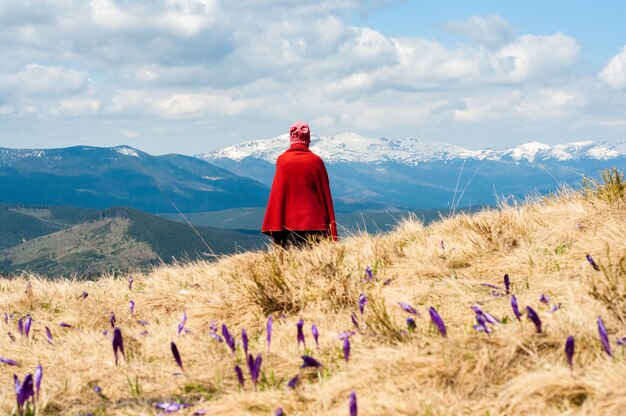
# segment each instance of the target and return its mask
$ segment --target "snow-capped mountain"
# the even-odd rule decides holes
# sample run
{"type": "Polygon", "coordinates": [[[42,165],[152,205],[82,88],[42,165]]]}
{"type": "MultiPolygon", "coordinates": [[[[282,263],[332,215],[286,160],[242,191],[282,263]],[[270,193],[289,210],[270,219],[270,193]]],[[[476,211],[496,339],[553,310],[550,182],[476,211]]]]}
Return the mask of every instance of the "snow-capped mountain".
{"type": "MultiPolygon", "coordinates": [[[[553,191],[563,184],[575,185],[580,182],[581,175],[596,177],[601,169],[613,165],[620,167],[626,166],[626,141],[604,142],[584,141],[553,145],[531,142],[514,147],[471,150],[454,145],[430,141],[411,139],[366,138],[353,133],[344,133],[336,136],[312,136],[310,150],[322,157],[328,169],[334,198],[341,209],[394,207],[409,208],[427,208],[470,205],[493,204],[499,198],[512,195],[522,198],[529,194],[541,194],[553,191]]],[[[254,179],[270,187],[273,177],[275,160],[289,146],[288,134],[271,139],[250,141],[197,157],[242,176],[254,179]]]]}
{"type": "MultiPolygon", "coordinates": [[[[601,142],[583,141],[551,146],[537,142],[532,142],[509,148],[498,148],[479,150],[471,150],[449,144],[432,141],[412,139],[367,138],[353,133],[344,133],[334,136],[326,136],[312,135],[311,150],[323,158],[326,163],[363,163],[392,162],[413,165],[425,162],[471,159],[496,161],[501,160],[534,162],[549,159],[562,161],[585,158],[603,160],[626,156],[626,141],[612,142],[601,142]]],[[[247,157],[272,162],[288,147],[289,136],[285,134],[272,139],[251,141],[225,148],[215,152],[200,155],[200,157],[208,161],[227,159],[239,162],[247,157]]]]}

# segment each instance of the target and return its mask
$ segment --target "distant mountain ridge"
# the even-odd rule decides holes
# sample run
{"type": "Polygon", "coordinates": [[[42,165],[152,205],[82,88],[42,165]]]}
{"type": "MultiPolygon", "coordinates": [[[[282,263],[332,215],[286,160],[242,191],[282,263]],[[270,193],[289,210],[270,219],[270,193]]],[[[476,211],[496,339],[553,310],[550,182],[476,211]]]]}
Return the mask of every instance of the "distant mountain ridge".
{"type": "MultiPolygon", "coordinates": [[[[551,146],[537,142],[531,142],[515,147],[472,150],[444,143],[412,139],[371,139],[352,133],[345,133],[334,136],[312,135],[311,150],[322,157],[326,164],[337,209],[346,212],[362,209],[409,209],[455,208],[461,206],[493,205],[503,198],[514,197],[522,200],[529,195],[550,193],[563,184],[576,186],[583,176],[597,177],[600,170],[613,165],[626,166],[626,141],[582,141],[551,146]]],[[[288,148],[289,136],[283,135],[271,139],[250,141],[213,152],[202,154],[197,157],[244,177],[253,178],[270,187],[273,176],[275,159],[288,148]]]]}
{"type": "MultiPolygon", "coordinates": [[[[310,150],[321,156],[327,163],[362,163],[393,162],[414,165],[419,163],[470,159],[496,161],[524,161],[528,162],[543,161],[552,159],[562,161],[586,158],[600,160],[614,159],[626,156],[626,141],[605,141],[599,142],[583,141],[554,145],[549,145],[534,141],[513,147],[495,148],[480,150],[470,150],[454,145],[427,140],[409,139],[367,138],[354,133],[345,133],[334,136],[312,135],[310,150]]],[[[289,142],[289,138],[286,134],[270,139],[249,141],[213,152],[197,155],[201,158],[210,162],[222,159],[229,159],[239,162],[246,158],[254,158],[272,162],[285,150],[289,142]]]]}
{"type": "Polygon", "coordinates": [[[56,205],[75,206],[102,209],[114,206],[131,206],[151,213],[174,212],[178,209],[184,212],[200,212],[242,207],[260,207],[266,203],[269,190],[257,181],[242,177],[193,157],[176,154],[153,156],[128,146],[119,146],[111,148],[77,146],[60,149],[31,150],[0,148],[0,203],[35,205],[56,205]]]}
{"type": "Polygon", "coordinates": [[[117,207],[99,211],[79,208],[0,206],[0,219],[7,220],[0,224],[0,274],[11,275],[27,271],[38,273],[50,277],[70,277],[87,278],[110,272],[124,272],[148,269],[162,263],[183,262],[189,260],[213,260],[217,256],[261,248],[268,240],[258,232],[253,233],[199,226],[193,228],[186,224],[168,220],[127,207],[117,207]]]}

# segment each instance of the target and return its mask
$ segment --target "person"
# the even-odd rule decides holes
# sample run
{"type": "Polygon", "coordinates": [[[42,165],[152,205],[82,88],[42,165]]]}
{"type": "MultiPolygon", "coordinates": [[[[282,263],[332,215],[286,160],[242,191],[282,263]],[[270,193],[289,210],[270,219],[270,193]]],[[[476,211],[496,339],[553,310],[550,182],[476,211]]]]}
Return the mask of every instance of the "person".
{"type": "Polygon", "coordinates": [[[284,248],[294,246],[299,247],[311,242],[327,238],[337,239],[337,234],[334,211],[327,172],[322,159],[309,150],[310,140],[310,130],[308,124],[298,121],[293,124],[290,129],[290,147],[277,158],[276,169],[261,230],[265,234],[271,236],[275,243],[284,248]]]}

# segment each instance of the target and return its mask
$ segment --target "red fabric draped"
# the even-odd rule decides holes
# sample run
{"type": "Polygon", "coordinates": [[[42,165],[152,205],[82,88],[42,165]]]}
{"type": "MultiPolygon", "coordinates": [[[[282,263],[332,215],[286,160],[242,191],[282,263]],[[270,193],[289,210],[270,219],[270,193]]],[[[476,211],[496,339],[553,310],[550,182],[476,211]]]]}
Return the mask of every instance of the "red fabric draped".
{"type": "Polygon", "coordinates": [[[261,231],[269,235],[273,231],[291,230],[304,231],[327,230],[334,240],[337,240],[337,234],[334,211],[327,172],[321,158],[313,153],[303,144],[294,144],[288,150],[278,157],[276,164],[276,170],[261,231]]]}

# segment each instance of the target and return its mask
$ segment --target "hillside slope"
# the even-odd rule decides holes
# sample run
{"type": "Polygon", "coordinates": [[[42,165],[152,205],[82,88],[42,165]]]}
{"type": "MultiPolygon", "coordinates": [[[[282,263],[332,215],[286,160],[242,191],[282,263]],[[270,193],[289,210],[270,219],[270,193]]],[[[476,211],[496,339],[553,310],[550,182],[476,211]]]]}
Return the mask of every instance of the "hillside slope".
{"type": "MultiPolygon", "coordinates": [[[[8,210],[13,222],[17,216],[23,221],[3,224],[1,235],[19,225],[19,229],[1,240],[10,240],[10,236],[25,235],[25,230],[31,231],[32,238],[0,251],[0,274],[18,274],[24,271],[36,273],[53,278],[60,277],[93,278],[108,272],[146,271],[162,262],[168,263],[202,259],[212,260],[215,256],[234,253],[262,247],[268,240],[258,232],[252,234],[233,230],[205,227],[191,227],[187,224],[171,221],[127,207],[97,211],[87,210],[90,216],[74,215],[71,220],[83,219],[80,223],[70,227],[67,223],[60,231],[46,224],[60,224],[61,216],[43,215],[50,210],[55,212],[57,208],[23,208],[19,211],[30,213],[28,215],[8,210]],[[37,215],[43,218],[32,218],[37,215]]],[[[77,210],[83,215],[85,210],[77,210]]]]}
{"type": "Polygon", "coordinates": [[[448,219],[427,226],[408,220],[393,232],[379,236],[360,235],[337,243],[327,242],[306,250],[262,251],[227,257],[216,263],[200,262],[183,266],[164,266],[146,275],[134,274],[132,286],[126,279],[105,277],[95,282],[51,282],[30,278],[0,281],[2,307],[9,315],[2,331],[18,337],[14,343],[6,336],[2,356],[17,361],[17,367],[0,366],[0,412],[7,414],[14,408],[13,372],[22,377],[40,364],[45,368],[39,408],[49,414],[156,414],[159,402],[189,404],[186,414],[239,415],[270,415],[281,406],[287,415],[348,415],[349,394],[355,391],[359,415],[621,415],[626,405],[626,348],[616,342],[626,336],[626,188],[620,177],[583,194],[564,191],[559,196],[448,219]],[[250,355],[262,354],[261,373],[256,389],[250,380],[240,334],[246,328],[250,355]],[[124,337],[125,355],[116,367],[111,346],[111,310],[124,337]],[[489,334],[475,330],[477,320],[472,305],[498,318],[499,324],[488,324],[489,334]],[[16,321],[29,314],[34,319],[30,337],[19,338],[16,321]],[[217,340],[223,323],[236,338],[236,353],[217,340]],[[598,335],[598,317],[605,325],[612,357],[607,355],[598,335]],[[446,337],[430,322],[429,307],[433,307],[445,323],[446,337]],[[575,351],[570,369],[563,349],[568,336],[574,336],[575,351]],[[339,334],[351,330],[349,360],[346,364],[339,334]],[[323,365],[318,369],[301,367],[303,354],[313,355],[323,365]],[[306,348],[297,342],[297,321],[303,319],[306,348]],[[515,295],[523,315],[519,322],[512,311],[510,295],[515,295]],[[529,306],[542,321],[541,333],[527,317],[529,306]],[[268,352],[266,324],[269,315],[273,318],[271,345],[268,352]],[[184,371],[176,366],[170,343],[175,342],[184,371]],[[239,387],[234,368],[238,364],[243,370],[245,386],[239,387]],[[51,328],[55,344],[47,345],[44,327],[51,328]],[[417,310],[413,316],[398,306],[405,301],[417,310]],[[311,335],[312,323],[319,329],[319,348],[311,335]],[[503,275],[510,275],[511,294],[505,292],[503,275]],[[416,321],[415,331],[406,331],[408,317],[416,321]],[[361,293],[367,298],[361,315],[358,306],[361,293]],[[585,258],[590,254],[599,268],[597,272],[585,258]],[[286,384],[298,374],[295,391],[286,384]],[[134,316],[129,310],[129,300],[134,300],[134,316]],[[183,330],[176,334],[184,312],[183,330]],[[71,324],[73,328],[60,328],[60,322],[71,324]],[[358,320],[358,333],[350,316],[358,320]]]}
{"type": "Polygon", "coordinates": [[[62,207],[33,207],[9,205],[0,205],[0,250],[17,245],[28,240],[57,231],[82,222],[93,216],[96,211],[84,208],[62,207]]]}

